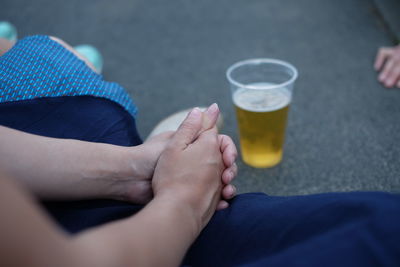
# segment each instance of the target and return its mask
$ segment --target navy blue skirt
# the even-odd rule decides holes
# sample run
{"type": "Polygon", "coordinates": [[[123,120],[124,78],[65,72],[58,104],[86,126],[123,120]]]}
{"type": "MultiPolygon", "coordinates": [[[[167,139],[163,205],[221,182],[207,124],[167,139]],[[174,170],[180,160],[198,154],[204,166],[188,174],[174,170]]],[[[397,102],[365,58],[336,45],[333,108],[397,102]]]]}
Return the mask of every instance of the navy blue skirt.
{"type": "MultiPolygon", "coordinates": [[[[183,264],[189,266],[380,266],[400,266],[400,196],[392,194],[373,192],[354,192],[352,193],[333,193],[307,196],[275,197],[260,193],[242,194],[233,199],[229,208],[216,213],[186,255],[183,264]]],[[[44,98],[6,103],[0,104],[0,124],[30,133],[57,138],[70,138],[87,141],[107,143],[124,146],[134,146],[142,142],[136,129],[134,118],[121,106],[107,99],[88,96],[65,96],[67,97],[44,98]]],[[[61,227],[72,234],[108,222],[129,216],[140,210],[143,206],[109,200],[94,200],[90,201],[58,202],[42,203],[48,212],[61,227]]]]}

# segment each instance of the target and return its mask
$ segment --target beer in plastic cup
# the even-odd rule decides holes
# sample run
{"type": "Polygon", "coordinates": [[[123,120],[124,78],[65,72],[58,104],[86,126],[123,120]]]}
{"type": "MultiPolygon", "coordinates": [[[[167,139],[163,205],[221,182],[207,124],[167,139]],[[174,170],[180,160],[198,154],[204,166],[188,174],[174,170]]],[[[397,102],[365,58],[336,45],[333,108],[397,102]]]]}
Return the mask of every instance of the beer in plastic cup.
{"type": "Polygon", "coordinates": [[[283,149],[286,125],[289,108],[291,102],[293,86],[297,76],[297,69],[288,63],[283,61],[272,59],[251,59],[236,63],[227,70],[227,77],[230,82],[233,102],[235,106],[236,114],[239,128],[241,152],[244,162],[251,166],[261,168],[272,167],[281,162],[283,154],[283,149]]]}

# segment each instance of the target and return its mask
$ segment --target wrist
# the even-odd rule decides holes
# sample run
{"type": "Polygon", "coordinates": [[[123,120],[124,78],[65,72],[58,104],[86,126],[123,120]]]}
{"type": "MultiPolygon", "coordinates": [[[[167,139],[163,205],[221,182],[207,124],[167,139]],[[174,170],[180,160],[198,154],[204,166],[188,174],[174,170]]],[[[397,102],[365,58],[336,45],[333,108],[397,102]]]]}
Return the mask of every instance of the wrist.
{"type": "Polygon", "coordinates": [[[202,217],[198,210],[196,210],[194,206],[189,204],[185,197],[181,194],[174,192],[169,193],[171,194],[165,193],[156,195],[151,203],[159,203],[164,206],[164,210],[165,210],[169,213],[174,213],[183,223],[190,228],[191,235],[193,238],[193,240],[198,236],[203,228],[202,217]]]}
{"type": "Polygon", "coordinates": [[[101,177],[102,177],[110,183],[107,192],[107,198],[125,201],[140,204],[144,204],[151,200],[152,196],[151,179],[153,173],[154,167],[148,159],[148,154],[142,145],[132,147],[112,146],[110,145],[111,152],[105,169],[103,169],[101,177]]]}
{"type": "Polygon", "coordinates": [[[88,162],[82,162],[83,166],[82,174],[84,183],[90,184],[93,188],[93,190],[97,190],[97,197],[103,198],[120,199],[123,197],[124,191],[124,185],[127,181],[129,176],[132,175],[134,167],[129,160],[131,156],[127,147],[104,144],[92,143],[90,148],[91,154],[91,160],[88,162]]]}

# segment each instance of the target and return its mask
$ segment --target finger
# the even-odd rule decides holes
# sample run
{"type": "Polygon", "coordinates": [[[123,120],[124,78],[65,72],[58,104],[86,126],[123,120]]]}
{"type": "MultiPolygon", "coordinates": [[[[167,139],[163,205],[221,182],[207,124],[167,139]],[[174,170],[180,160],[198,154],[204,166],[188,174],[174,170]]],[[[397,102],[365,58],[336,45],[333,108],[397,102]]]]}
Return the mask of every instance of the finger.
{"type": "Polygon", "coordinates": [[[223,154],[223,160],[226,167],[230,167],[235,161],[237,157],[237,149],[233,141],[229,136],[225,135],[219,135],[218,138],[219,140],[221,153],[223,154]]]}
{"type": "Polygon", "coordinates": [[[220,200],[218,204],[217,205],[217,209],[215,210],[220,210],[225,209],[229,207],[229,203],[228,202],[224,200],[220,200]]]}
{"type": "Polygon", "coordinates": [[[400,88],[400,79],[397,83],[397,88],[400,88]]]}
{"type": "Polygon", "coordinates": [[[220,113],[218,105],[215,103],[214,103],[205,110],[202,114],[202,127],[198,134],[197,134],[196,138],[201,135],[201,133],[210,129],[213,127],[215,127],[220,113]]]}
{"type": "Polygon", "coordinates": [[[190,111],[185,119],[181,124],[177,130],[172,138],[171,143],[172,146],[177,147],[181,149],[184,149],[196,139],[198,135],[202,128],[202,113],[199,108],[195,108],[190,111]]]}
{"type": "Polygon", "coordinates": [[[388,87],[392,87],[396,84],[399,79],[400,73],[400,60],[396,61],[393,67],[387,77],[384,84],[388,87]]]}
{"type": "Polygon", "coordinates": [[[220,153],[218,139],[218,135],[217,131],[214,127],[206,131],[202,132],[192,145],[198,147],[199,147],[203,150],[208,150],[210,154],[211,152],[212,154],[212,159],[217,160],[218,158],[219,172],[220,170],[219,178],[221,178],[223,170],[226,168],[223,162],[222,158],[222,154],[220,153]]]}
{"type": "Polygon", "coordinates": [[[222,198],[226,200],[228,200],[232,198],[236,195],[236,189],[234,185],[230,184],[225,186],[224,186],[222,190],[222,198]]]}
{"type": "Polygon", "coordinates": [[[208,107],[203,113],[202,130],[207,130],[215,126],[220,112],[219,109],[218,105],[215,103],[214,103],[208,107]]]}
{"type": "Polygon", "coordinates": [[[202,131],[199,135],[195,143],[203,143],[204,145],[204,142],[214,145],[217,147],[218,151],[220,151],[219,147],[218,136],[218,131],[216,126],[213,126],[213,127],[207,130],[202,131]]]}
{"type": "Polygon", "coordinates": [[[385,60],[393,53],[393,49],[391,48],[383,47],[379,49],[375,60],[374,66],[375,70],[379,71],[382,67],[385,60]]]}
{"type": "Polygon", "coordinates": [[[236,163],[232,164],[229,168],[226,168],[222,174],[222,181],[224,184],[228,184],[232,182],[237,175],[237,171],[238,171],[236,163]]]}
{"type": "Polygon", "coordinates": [[[384,83],[386,80],[393,67],[394,67],[395,61],[394,59],[390,58],[385,64],[382,71],[381,72],[378,78],[379,81],[384,83]]]}

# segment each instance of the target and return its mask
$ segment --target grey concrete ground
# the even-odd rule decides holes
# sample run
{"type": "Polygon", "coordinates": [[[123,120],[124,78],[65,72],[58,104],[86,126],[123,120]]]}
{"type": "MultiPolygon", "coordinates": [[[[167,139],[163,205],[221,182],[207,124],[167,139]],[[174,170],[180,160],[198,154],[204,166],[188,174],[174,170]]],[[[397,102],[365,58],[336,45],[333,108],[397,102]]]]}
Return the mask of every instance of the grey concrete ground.
{"type": "Polygon", "coordinates": [[[372,65],[377,48],[382,45],[391,45],[392,38],[372,0],[267,0],[170,0],[112,0],[85,1],[23,0],[2,0],[0,8],[0,19],[12,21],[18,28],[21,36],[39,33],[59,36],[71,44],[92,43],[103,52],[106,61],[104,73],[106,79],[119,82],[130,92],[140,109],[138,124],[142,135],[146,136],[155,124],[165,116],[180,109],[218,102],[226,119],[224,131],[238,141],[234,114],[224,70],[231,64],[239,60],[256,57],[270,57],[286,60],[298,67],[300,73],[290,114],[284,160],[279,166],[271,169],[253,169],[239,161],[240,173],[236,182],[240,192],[261,191],[276,195],[304,194],[333,191],[370,190],[400,191],[400,90],[388,90],[378,85],[372,65]]]}

